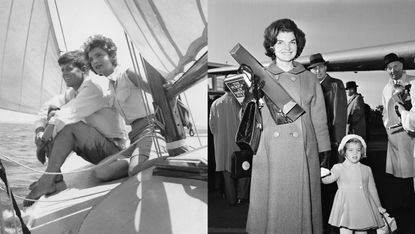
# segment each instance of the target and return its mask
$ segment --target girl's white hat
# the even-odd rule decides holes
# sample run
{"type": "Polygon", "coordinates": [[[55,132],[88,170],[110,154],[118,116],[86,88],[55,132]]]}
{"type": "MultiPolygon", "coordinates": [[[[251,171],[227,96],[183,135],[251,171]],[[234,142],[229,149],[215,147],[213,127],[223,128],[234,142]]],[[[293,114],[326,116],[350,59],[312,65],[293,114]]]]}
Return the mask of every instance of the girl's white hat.
{"type": "Polygon", "coordinates": [[[363,148],[362,156],[364,155],[365,157],[366,153],[367,146],[364,140],[361,136],[354,134],[349,134],[344,137],[343,138],[340,144],[339,143],[338,151],[340,154],[341,149],[342,151],[347,141],[354,138],[358,139],[361,143],[363,148]]]}

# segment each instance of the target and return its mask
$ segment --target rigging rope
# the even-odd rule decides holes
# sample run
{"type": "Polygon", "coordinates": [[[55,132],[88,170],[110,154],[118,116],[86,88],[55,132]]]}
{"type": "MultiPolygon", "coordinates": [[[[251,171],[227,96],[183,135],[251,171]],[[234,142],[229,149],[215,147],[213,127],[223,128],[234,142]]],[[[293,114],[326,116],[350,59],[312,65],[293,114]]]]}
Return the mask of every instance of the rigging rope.
{"type": "MultiPolygon", "coordinates": [[[[101,166],[106,165],[105,163],[92,166],[85,169],[78,170],[67,172],[47,172],[38,170],[30,167],[11,158],[0,152],[0,157],[1,157],[7,160],[32,171],[42,174],[52,175],[56,175],[73,174],[92,170],[101,166]]],[[[127,148],[109,157],[113,157],[119,155],[120,155],[129,149],[134,146],[140,141],[147,137],[155,137],[159,139],[163,139],[164,140],[165,139],[159,136],[145,135],[141,137],[127,148]]]]}
{"type": "MultiPolygon", "coordinates": [[[[131,60],[135,73],[139,75],[139,77],[143,77],[141,74],[139,67],[135,50],[132,41],[130,41],[128,36],[126,32],[124,30],[124,33],[126,40],[131,60]]],[[[150,117],[150,111],[149,102],[147,96],[148,95],[145,95],[144,91],[141,87],[140,83],[137,79],[137,83],[139,87],[141,96],[145,103],[144,108],[145,106],[146,115],[148,122],[151,123],[151,128],[154,135],[155,133],[155,128],[154,117],[150,117]]],[[[159,142],[155,139],[153,139],[156,150],[158,157],[161,157],[161,151],[159,142]]]]}
{"type": "MultiPolygon", "coordinates": [[[[6,191],[8,195],[12,201],[12,205],[21,224],[23,234],[30,234],[30,232],[26,225],[25,224],[21,216],[21,213],[10,187],[9,187],[6,173],[5,169],[0,160],[0,177],[1,179],[4,183],[6,187],[6,191]]],[[[4,215],[2,214],[0,214],[0,215],[4,215]]]]}
{"type": "Polygon", "coordinates": [[[186,103],[189,109],[190,116],[192,120],[192,122],[195,127],[194,126],[196,134],[196,135],[199,142],[199,145],[202,146],[202,144],[199,133],[198,134],[198,130],[194,120],[190,105],[189,103],[186,95],[184,91],[183,93],[184,97],[185,97],[186,103]]]}
{"type": "MultiPolygon", "coordinates": [[[[70,201],[78,199],[95,195],[107,192],[111,190],[112,189],[108,189],[103,191],[92,193],[86,195],[76,196],[66,199],[59,199],[53,200],[49,199],[45,200],[40,200],[30,199],[16,195],[13,195],[17,198],[23,200],[31,201],[36,202],[44,202],[48,203],[52,202],[61,202],[70,201]]],[[[174,156],[169,156],[167,157],[173,158],[178,161],[196,161],[201,162],[205,164],[208,162],[204,161],[200,161],[199,159],[187,159],[177,158],[174,156]]],[[[149,165],[146,169],[152,166],[159,161],[156,160],[160,159],[159,157],[154,159],[147,161],[149,165]]],[[[195,150],[199,150],[200,149],[207,148],[207,145],[197,148],[193,149],[195,150]]],[[[182,154],[180,155],[183,156],[191,153],[193,153],[189,151],[182,154]]],[[[5,190],[5,189],[1,187],[0,186],[0,190],[6,191],[5,190]]]]}
{"type": "Polygon", "coordinates": [[[62,35],[63,40],[65,48],[65,51],[68,51],[67,46],[67,45],[64,32],[63,30],[63,26],[62,25],[59,11],[56,0],[54,0],[54,3],[56,10],[59,24],[62,35]]]}

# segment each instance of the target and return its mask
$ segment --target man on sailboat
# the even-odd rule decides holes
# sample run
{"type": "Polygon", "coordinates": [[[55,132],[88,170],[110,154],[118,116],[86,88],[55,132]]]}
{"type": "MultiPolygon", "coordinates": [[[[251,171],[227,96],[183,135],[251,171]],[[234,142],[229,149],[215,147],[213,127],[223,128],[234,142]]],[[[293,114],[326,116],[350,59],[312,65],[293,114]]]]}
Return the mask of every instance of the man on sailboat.
{"type": "MultiPolygon", "coordinates": [[[[33,201],[44,195],[50,194],[62,189],[63,182],[61,175],[51,174],[47,174],[60,172],[60,168],[69,154],[73,151],[86,160],[94,164],[97,164],[108,156],[116,153],[123,149],[126,141],[125,126],[118,113],[109,107],[100,86],[92,81],[88,76],[89,70],[88,64],[82,51],[71,51],[62,55],[58,60],[59,65],[61,69],[64,81],[68,87],[64,94],[55,96],[44,104],[39,113],[37,121],[35,122],[36,132],[35,141],[38,146],[44,145],[44,142],[51,141],[52,146],[46,171],[37,182],[33,183],[30,187],[31,191],[24,202],[25,206],[31,205],[33,201]],[[51,137],[49,137],[46,129],[52,129],[51,133],[51,137]],[[49,112],[51,108],[55,109],[51,112],[49,112]]],[[[41,161],[44,156],[38,155],[41,161]]]]}

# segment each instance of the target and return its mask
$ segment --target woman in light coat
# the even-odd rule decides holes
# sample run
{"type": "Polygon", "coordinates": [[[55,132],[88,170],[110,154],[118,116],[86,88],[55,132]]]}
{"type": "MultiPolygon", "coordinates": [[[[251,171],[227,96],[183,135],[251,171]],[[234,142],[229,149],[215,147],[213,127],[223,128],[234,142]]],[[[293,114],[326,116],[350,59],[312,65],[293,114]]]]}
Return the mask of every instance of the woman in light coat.
{"type": "Polygon", "coordinates": [[[258,151],[253,160],[251,183],[250,201],[247,224],[247,233],[322,233],[322,215],[321,204],[319,152],[325,152],[330,150],[330,144],[324,99],[321,87],[315,75],[308,71],[301,64],[294,61],[301,53],[305,44],[305,35],[291,19],[281,19],[272,23],[265,31],[264,38],[264,46],[267,54],[273,61],[267,69],[275,79],[305,111],[303,115],[294,121],[288,120],[278,107],[265,95],[264,98],[266,105],[261,109],[263,121],[263,130],[258,151]]]}

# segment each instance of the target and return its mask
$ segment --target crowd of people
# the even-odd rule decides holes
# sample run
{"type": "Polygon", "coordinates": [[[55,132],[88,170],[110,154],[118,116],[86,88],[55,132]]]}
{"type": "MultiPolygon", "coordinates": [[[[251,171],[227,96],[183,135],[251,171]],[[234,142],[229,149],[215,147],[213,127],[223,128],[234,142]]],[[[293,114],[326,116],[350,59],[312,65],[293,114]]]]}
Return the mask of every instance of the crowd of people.
{"type": "MultiPolygon", "coordinates": [[[[304,109],[305,113],[295,120],[287,119],[282,106],[277,106],[278,101],[265,101],[261,111],[263,128],[257,153],[253,156],[246,233],[365,233],[381,228],[385,225],[382,215],[387,211],[379,198],[371,168],[359,162],[367,156],[367,123],[366,108],[363,97],[357,90],[358,86],[355,81],[348,81],[345,87],[341,80],[331,77],[327,72],[328,61],[319,53],[310,56],[310,62],[307,68],[294,60],[301,55],[306,43],[304,32],[291,19],[280,19],[273,22],[265,29],[263,46],[266,54],[272,61],[265,69],[289,94],[292,99],[304,109]]],[[[402,186],[400,192],[408,198],[414,197],[414,147],[415,113],[411,111],[414,92],[411,88],[415,77],[406,74],[403,68],[403,59],[392,53],[384,56],[384,67],[390,78],[383,91],[383,121],[388,137],[385,173],[393,175],[402,186]]],[[[222,97],[213,102],[210,112],[209,124],[214,137],[216,171],[223,171],[225,181],[231,171],[230,165],[232,152],[239,150],[235,142],[235,135],[245,103],[239,104],[228,90],[222,97]]],[[[234,193],[224,193],[231,206],[240,196],[234,193]]],[[[226,190],[235,188],[235,183],[225,183],[226,190]]],[[[263,99],[271,99],[265,94],[263,99]]]]}

